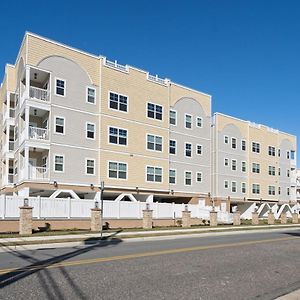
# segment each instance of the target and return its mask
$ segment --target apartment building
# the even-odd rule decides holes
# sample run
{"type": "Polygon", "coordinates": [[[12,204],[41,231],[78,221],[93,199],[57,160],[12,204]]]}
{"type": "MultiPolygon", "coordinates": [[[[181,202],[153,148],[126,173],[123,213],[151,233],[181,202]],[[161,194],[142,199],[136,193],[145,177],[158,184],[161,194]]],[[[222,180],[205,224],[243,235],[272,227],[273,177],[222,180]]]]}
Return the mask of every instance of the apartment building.
{"type": "Polygon", "coordinates": [[[212,170],[213,190],[213,197],[217,199],[222,198],[230,197],[232,203],[247,201],[287,202],[296,200],[296,141],[296,137],[289,134],[275,130],[266,126],[242,120],[222,114],[216,113],[213,118],[213,166],[212,170]]]}
{"type": "Polygon", "coordinates": [[[4,78],[0,89],[1,113],[1,192],[30,196],[48,196],[58,190],[61,194],[67,191],[74,191],[82,198],[93,198],[97,195],[101,180],[105,183],[105,199],[113,199],[121,195],[133,195],[138,199],[145,199],[151,197],[156,200],[172,201],[204,197],[211,193],[211,96],[177,84],[168,79],[162,79],[137,68],[112,62],[101,56],[93,55],[31,33],[26,33],[14,65],[6,65],[4,78]]]}

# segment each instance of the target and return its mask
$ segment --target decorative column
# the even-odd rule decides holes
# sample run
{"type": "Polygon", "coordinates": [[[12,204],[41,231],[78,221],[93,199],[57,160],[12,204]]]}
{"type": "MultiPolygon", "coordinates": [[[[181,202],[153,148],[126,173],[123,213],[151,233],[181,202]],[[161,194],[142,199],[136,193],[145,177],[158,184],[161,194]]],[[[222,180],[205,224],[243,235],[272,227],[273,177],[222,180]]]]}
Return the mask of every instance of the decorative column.
{"type": "Polygon", "coordinates": [[[259,225],[259,219],[257,209],[256,207],[255,209],[252,213],[252,225],[259,225]]]}
{"type": "Polygon", "coordinates": [[[151,229],[153,226],[152,222],[153,218],[153,210],[150,210],[150,206],[149,203],[146,203],[146,208],[147,209],[143,210],[143,229],[151,229]]]}
{"type": "Polygon", "coordinates": [[[188,205],[185,205],[185,209],[186,210],[182,211],[182,227],[186,228],[191,227],[191,211],[188,210],[188,205]]]}
{"type": "Polygon", "coordinates": [[[217,216],[217,212],[215,210],[211,210],[213,211],[210,211],[210,226],[214,226],[214,227],[218,225],[217,216]]]}
{"type": "Polygon", "coordinates": [[[233,225],[236,226],[240,226],[241,224],[240,216],[240,212],[239,211],[235,211],[234,213],[233,211],[233,225]]]}
{"type": "Polygon", "coordinates": [[[274,225],[275,221],[274,214],[271,209],[270,211],[269,209],[268,218],[268,225],[274,225]]]}
{"type": "Polygon", "coordinates": [[[292,213],[292,223],[294,224],[298,224],[299,220],[299,217],[297,212],[293,212],[295,213],[292,213]]]}
{"type": "Polygon", "coordinates": [[[97,200],[95,203],[95,207],[91,209],[91,231],[96,232],[100,232],[102,230],[102,226],[101,209],[99,207],[97,200]]]}
{"type": "Polygon", "coordinates": [[[28,203],[28,198],[25,198],[24,201],[24,205],[20,207],[19,206],[20,211],[19,226],[19,234],[22,235],[31,235],[32,233],[33,222],[32,221],[32,213],[33,207],[30,207],[28,203]]]}
{"type": "Polygon", "coordinates": [[[281,224],[286,224],[287,222],[287,216],[285,212],[283,212],[280,217],[280,220],[281,224]]]}

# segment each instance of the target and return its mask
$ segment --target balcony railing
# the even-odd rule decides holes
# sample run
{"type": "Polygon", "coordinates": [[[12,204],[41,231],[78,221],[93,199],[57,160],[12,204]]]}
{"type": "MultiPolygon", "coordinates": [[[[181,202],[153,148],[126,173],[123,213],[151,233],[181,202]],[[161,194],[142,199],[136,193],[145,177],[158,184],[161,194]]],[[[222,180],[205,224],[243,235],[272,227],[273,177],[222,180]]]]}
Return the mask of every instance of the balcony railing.
{"type": "Polygon", "coordinates": [[[29,166],[29,175],[28,173],[29,179],[36,180],[45,179],[49,179],[49,172],[48,168],[44,167],[41,167],[29,166]]]}
{"type": "Polygon", "coordinates": [[[30,98],[35,99],[36,99],[49,102],[49,91],[44,89],[42,89],[35,87],[30,86],[29,94],[30,98]]]}
{"type": "Polygon", "coordinates": [[[9,151],[14,151],[14,147],[15,143],[14,141],[9,141],[9,151]]]}
{"type": "Polygon", "coordinates": [[[31,126],[29,128],[29,139],[42,140],[48,140],[48,129],[35,127],[31,126]]]}

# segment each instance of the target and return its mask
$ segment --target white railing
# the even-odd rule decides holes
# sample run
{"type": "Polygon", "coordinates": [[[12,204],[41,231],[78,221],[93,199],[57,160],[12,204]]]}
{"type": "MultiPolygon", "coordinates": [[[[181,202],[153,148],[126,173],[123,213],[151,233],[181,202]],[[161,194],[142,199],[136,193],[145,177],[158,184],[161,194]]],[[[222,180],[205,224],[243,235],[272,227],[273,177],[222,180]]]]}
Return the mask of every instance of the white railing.
{"type": "Polygon", "coordinates": [[[46,128],[41,128],[30,126],[29,127],[29,139],[42,140],[48,140],[48,129],[46,128]]]}
{"type": "Polygon", "coordinates": [[[48,168],[44,167],[41,167],[29,166],[29,175],[28,173],[29,179],[35,180],[48,179],[49,179],[49,175],[48,168]]]}
{"type": "Polygon", "coordinates": [[[49,101],[49,91],[44,89],[39,88],[30,86],[29,94],[30,98],[36,99],[44,101],[49,101]]]}
{"type": "Polygon", "coordinates": [[[108,60],[104,60],[104,64],[109,67],[110,67],[126,72],[128,72],[128,67],[125,65],[118,64],[116,60],[113,62],[108,60]]]}
{"type": "Polygon", "coordinates": [[[158,75],[153,76],[153,75],[148,74],[147,76],[148,80],[164,85],[167,85],[167,80],[165,79],[159,78],[158,75]]]}

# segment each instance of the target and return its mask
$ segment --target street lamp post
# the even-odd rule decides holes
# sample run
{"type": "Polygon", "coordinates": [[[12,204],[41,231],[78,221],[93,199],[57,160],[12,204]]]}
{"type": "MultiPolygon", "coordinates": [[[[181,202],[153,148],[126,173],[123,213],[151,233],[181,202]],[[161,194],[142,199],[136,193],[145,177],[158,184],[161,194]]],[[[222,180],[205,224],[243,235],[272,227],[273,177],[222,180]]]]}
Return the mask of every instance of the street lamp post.
{"type": "Polygon", "coordinates": [[[101,208],[101,238],[102,240],[103,230],[103,201],[104,185],[104,181],[101,181],[100,187],[101,193],[100,192],[101,208]]]}

